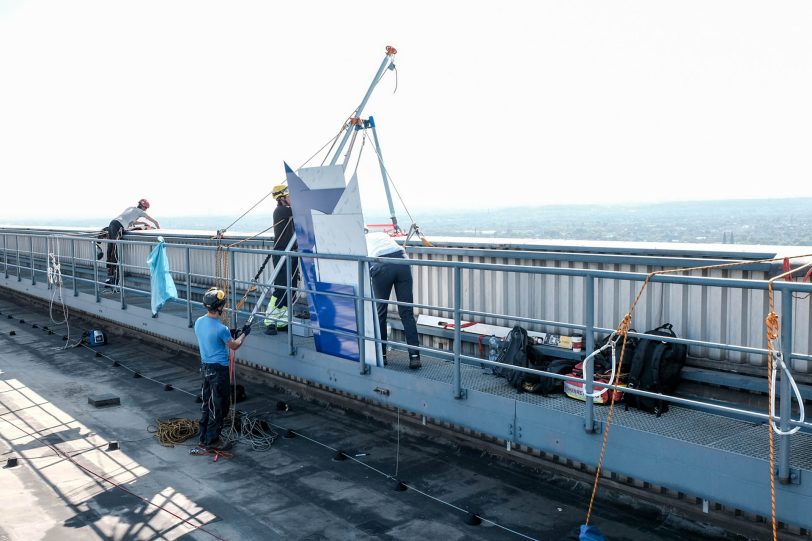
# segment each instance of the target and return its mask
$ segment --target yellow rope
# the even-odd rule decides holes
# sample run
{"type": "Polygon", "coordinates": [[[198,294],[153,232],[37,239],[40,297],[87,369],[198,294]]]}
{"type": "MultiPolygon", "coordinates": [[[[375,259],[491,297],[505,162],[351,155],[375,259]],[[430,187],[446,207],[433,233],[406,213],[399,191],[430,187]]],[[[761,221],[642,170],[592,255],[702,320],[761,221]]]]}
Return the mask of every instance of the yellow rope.
{"type": "Polygon", "coordinates": [[[198,422],[190,419],[179,418],[164,420],[157,419],[157,426],[152,426],[148,427],[148,431],[153,434],[160,444],[166,447],[173,447],[198,434],[199,425],[198,422]]]}

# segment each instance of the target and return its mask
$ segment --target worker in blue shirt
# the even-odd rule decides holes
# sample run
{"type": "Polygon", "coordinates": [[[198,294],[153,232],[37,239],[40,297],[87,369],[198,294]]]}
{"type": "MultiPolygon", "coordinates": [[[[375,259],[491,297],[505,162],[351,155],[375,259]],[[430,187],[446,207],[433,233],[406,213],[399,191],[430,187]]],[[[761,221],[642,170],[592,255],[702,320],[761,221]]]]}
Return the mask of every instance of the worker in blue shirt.
{"type": "Polygon", "coordinates": [[[229,350],[238,350],[251,330],[250,325],[245,325],[237,338],[233,338],[230,330],[220,320],[226,301],[226,296],[223,290],[213,287],[204,294],[203,303],[207,310],[207,314],[197,319],[194,326],[195,335],[198,341],[201,359],[202,388],[201,393],[202,400],[199,444],[205,447],[222,447],[220,436],[224,420],[230,408],[229,350]]]}

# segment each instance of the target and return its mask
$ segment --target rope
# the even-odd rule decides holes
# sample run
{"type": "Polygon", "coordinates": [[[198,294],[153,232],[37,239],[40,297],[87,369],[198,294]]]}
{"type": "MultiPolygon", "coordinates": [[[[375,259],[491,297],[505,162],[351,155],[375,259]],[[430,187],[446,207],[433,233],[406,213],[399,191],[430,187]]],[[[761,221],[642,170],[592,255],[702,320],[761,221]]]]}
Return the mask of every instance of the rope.
{"type": "Polygon", "coordinates": [[[147,428],[148,432],[152,433],[162,446],[169,447],[173,447],[182,443],[192,437],[198,434],[199,428],[198,422],[190,419],[182,418],[175,418],[166,420],[156,420],[158,426],[150,426],[147,428]]]}
{"type": "MultiPolygon", "coordinates": [[[[773,292],[773,282],[800,269],[787,273],[783,273],[769,280],[768,288],[770,312],[766,319],[768,343],[768,380],[770,391],[770,432],[769,441],[770,455],[769,460],[773,540],[777,541],[777,520],[775,508],[774,469],[775,456],[772,424],[774,401],[773,362],[772,343],[778,336],[778,318],[774,311],[773,292]]],[[[726,268],[762,263],[772,263],[785,258],[769,258],[753,261],[740,261],[732,263],[694,267],[681,269],[668,269],[649,273],[637,294],[630,308],[615,331],[624,338],[617,373],[621,373],[623,360],[629,329],[631,328],[632,316],[637,305],[650,282],[657,275],[680,273],[726,268]]],[[[585,525],[589,524],[598,486],[615,403],[615,392],[610,395],[610,406],[604,431],[602,444],[586,518],[585,525]]],[[[811,253],[788,258],[791,259],[812,257],[811,253]]],[[[812,266],[812,262],[803,267],[812,266]]]]}

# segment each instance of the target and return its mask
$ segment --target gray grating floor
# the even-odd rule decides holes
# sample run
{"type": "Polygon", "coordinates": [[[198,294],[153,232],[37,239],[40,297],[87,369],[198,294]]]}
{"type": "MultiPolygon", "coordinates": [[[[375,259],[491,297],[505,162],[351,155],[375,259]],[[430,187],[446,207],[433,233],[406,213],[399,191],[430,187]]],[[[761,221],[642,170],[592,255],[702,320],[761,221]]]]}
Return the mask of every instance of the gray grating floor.
{"type": "MultiPolygon", "coordinates": [[[[764,425],[731,418],[726,416],[673,406],[666,413],[659,417],[637,410],[627,410],[621,405],[615,407],[612,423],[631,429],[766,460],[769,455],[768,431],[764,425]]],[[[467,365],[461,365],[461,376],[463,388],[515,399],[550,410],[575,415],[583,415],[584,403],[559,394],[546,397],[527,393],[518,393],[502,378],[485,373],[483,369],[467,365]]],[[[451,384],[453,363],[437,358],[422,356],[423,367],[417,371],[408,370],[408,355],[402,351],[392,351],[389,355],[389,369],[410,372],[416,376],[451,384]]],[[[812,434],[798,433],[791,438],[791,467],[812,470],[812,434]]],[[[594,409],[595,420],[606,421],[609,406],[596,405],[594,409]]],[[[776,436],[776,454],[780,447],[776,436]]]]}

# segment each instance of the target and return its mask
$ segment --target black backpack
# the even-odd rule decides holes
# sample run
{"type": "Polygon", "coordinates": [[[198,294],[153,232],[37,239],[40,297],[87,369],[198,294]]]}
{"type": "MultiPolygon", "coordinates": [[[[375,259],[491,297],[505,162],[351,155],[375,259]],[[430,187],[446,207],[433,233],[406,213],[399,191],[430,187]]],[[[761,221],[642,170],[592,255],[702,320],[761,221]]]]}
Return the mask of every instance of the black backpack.
{"type": "MultiPolygon", "coordinates": [[[[680,372],[686,361],[687,355],[687,345],[661,341],[654,339],[643,338],[639,340],[631,362],[628,383],[628,387],[648,391],[665,394],[672,394],[680,381],[680,372]]],[[[624,397],[626,408],[633,407],[655,414],[659,416],[668,410],[668,402],[662,400],[626,393],[624,397]]],[[[652,330],[647,330],[645,334],[677,338],[670,323],[666,323],[652,330]]]]}
{"type": "MultiPolygon", "coordinates": [[[[611,369],[612,363],[612,351],[610,347],[595,356],[593,360],[594,373],[600,373],[611,369]]],[[[624,373],[628,372],[639,341],[636,337],[627,336],[626,347],[623,356],[623,366],[622,368],[624,373]]],[[[594,346],[594,350],[598,350],[609,342],[613,334],[610,334],[597,341],[594,346]]],[[[623,345],[622,336],[616,346],[616,356],[615,363],[620,363],[620,356],[623,345]]],[[[636,332],[635,329],[629,329],[630,332],[636,332]]]]}
{"type": "MultiPolygon", "coordinates": [[[[554,378],[547,376],[540,376],[533,374],[524,374],[527,376],[523,384],[523,390],[545,396],[551,394],[564,392],[564,380],[554,378]]],[[[552,359],[545,362],[532,365],[531,367],[536,369],[559,374],[568,374],[572,372],[575,365],[578,361],[565,359],[552,359]]]]}
{"type": "MultiPolygon", "coordinates": [[[[508,334],[500,347],[496,361],[505,364],[527,368],[529,367],[528,355],[527,351],[528,343],[528,338],[527,331],[517,324],[508,334]]],[[[521,391],[524,378],[529,375],[527,373],[505,367],[496,366],[494,369],[494,374],[505,377],[510,385],[521,391]]]]}

